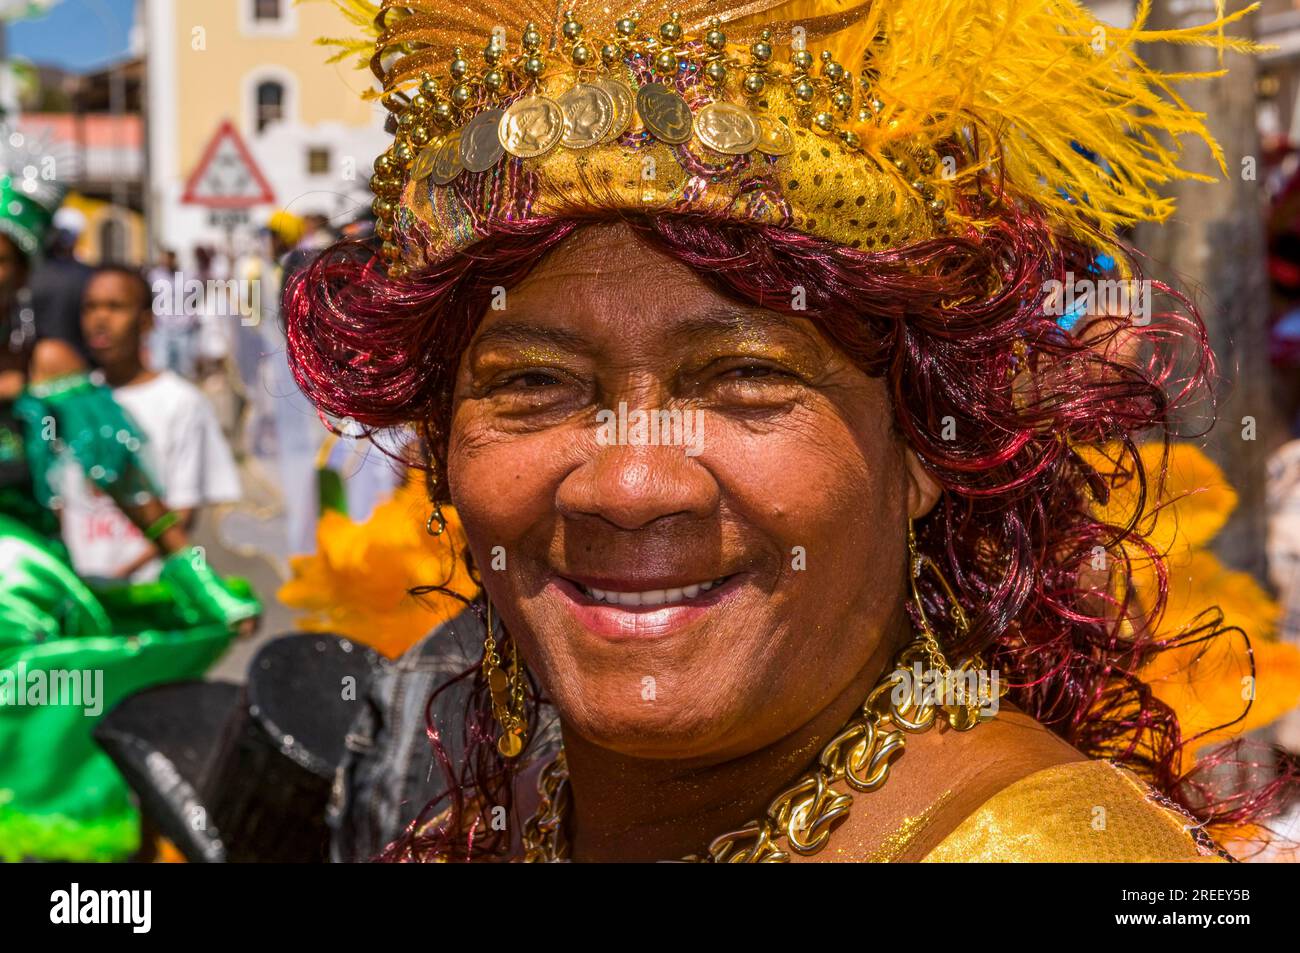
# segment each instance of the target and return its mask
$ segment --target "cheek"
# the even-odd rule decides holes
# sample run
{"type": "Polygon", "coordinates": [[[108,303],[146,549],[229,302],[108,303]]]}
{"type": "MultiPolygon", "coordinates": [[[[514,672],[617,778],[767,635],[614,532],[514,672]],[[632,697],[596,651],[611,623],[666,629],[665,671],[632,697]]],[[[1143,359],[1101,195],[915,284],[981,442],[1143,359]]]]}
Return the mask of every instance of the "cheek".
{"type": "MultiPolygon", "coordinates": [[[[738,683],[750,682],[761,668],[769,672],[764,690],[782,694],[793,708],[783,713],[791,719],[807,713],[800,707],[816,703],[789,686],[843,686],[887,637],[901,596],[906,558],[906,473],[903,454],[886,417],[849,421],[834,415],[809,419],[762,435],[733,433],[725,452],[728,490],[725,498],[740,511],[740,518],[776,549],[780,565],[763,616],[752,629],[753,641],[743,640],[734,649],[738,683]]],[[[715,671],[696,676],[728,681],[715,671]]]]}
{"type": "Polygon", "coordinates": [[[849,573],[869,579],[876,560],[886,558],[893,547],[877,545],[890,533],[902,539],[906,518],[906,471],[901,450],[884,415],[864,415],[853,421],[834,414],[804,414],[786,424],[760,433],[734,428],[722,436],[709,463],[727,488],[726,498],[743,517],[780,545],[787,571],[802,552],[808,569],[818,569],[803,578],[808,585],[839,584],[849,573]]]}
{"type": "Polygon", "coordinates": [[[564,443],[548,432],[528,435],[502,434],[485,426],[468,410],[459,410],[453,418],[447,463],[449,492],[477,556],[483,557],[479,547],[506,546],[508,550],[533,528],[548,521],[554,511],[555,488],[562,477],[564,443]]]}

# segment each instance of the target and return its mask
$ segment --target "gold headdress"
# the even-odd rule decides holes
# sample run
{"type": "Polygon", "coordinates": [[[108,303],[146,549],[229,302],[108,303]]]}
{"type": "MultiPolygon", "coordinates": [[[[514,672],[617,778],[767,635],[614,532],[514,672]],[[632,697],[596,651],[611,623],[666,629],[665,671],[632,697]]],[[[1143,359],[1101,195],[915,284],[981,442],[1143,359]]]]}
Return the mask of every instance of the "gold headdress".
{"type": "Polygon", "coordinates": [[[1027,203],[1047,217],[1055,230],[1105,250],[1119,227],[1168,217],[1174,206],[1155,187],[1174,179],[1209,179],[1179,167],[1182,134],[1205,140],[1224,172],[1223,155],[1196,114],[1172,91],[1171,82],[1222,74],[1161,74],[1140,61],[1137,45],[1161,40],[1249,52],[1259,48],[1222,30],[1259,6],[1219,16],[1204,25],[1169,31],[1144,30],[1151,0],[1141,0],[1131,28],[1108,27],[1072,0],[654,0],[625,15],[595,0],[480,0],[472,5],[426,0],[334,0],[371,34],[362,40],[329,41],[363,56],[381,81],[395,145],[376,161],[372,185],[385,257],[397,273],[416,271],[468,246],[502,222],[607,209],[695,211],[789,227],[865,251],[891,249],[940,234],[979,232],[998,217],[988,209],[1027,203]]]}

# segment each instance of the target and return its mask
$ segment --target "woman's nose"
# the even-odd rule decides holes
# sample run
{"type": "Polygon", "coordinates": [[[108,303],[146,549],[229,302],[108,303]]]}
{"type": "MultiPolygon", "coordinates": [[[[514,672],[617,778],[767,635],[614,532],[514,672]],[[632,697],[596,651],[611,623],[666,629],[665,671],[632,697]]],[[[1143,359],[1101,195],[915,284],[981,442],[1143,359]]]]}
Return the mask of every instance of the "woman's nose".
{"type": "Polygon", "coordinates": [[[719,486],[708,468],[681,446],[650,446],[617,445],[596,447],[595,452],[580,466],[567,475],[557,491],[557,510],[566,518],[600,518],[621,529],[636,530],[668,517],[706,518],[717,511],[719,500],[719,486]]]}

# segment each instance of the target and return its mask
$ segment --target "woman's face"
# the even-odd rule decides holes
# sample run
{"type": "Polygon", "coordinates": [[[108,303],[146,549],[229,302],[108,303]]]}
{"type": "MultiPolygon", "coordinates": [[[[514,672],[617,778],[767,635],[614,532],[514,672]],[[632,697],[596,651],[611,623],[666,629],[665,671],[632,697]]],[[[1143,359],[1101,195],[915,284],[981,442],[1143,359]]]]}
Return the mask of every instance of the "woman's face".
{"type": "Polygon", "coordinates": [[[643,245],[625,225],[607,225],[578,231],[485,316],[459,367],[449,447],[449,487],[496,611],[518,641],[521,653],[570,731],[597,745],[631,756],[720,760],[761,749],[808,722],[854,682],[885,639],[898,639],[903,624],[907,519],[929,510],[938,490],[895,434],[885,385],[860,371],[810,321],[735,303],[706,286],[689,268],[643,245]],[[638,411],[663,418],[638,426],[638,411]]]}

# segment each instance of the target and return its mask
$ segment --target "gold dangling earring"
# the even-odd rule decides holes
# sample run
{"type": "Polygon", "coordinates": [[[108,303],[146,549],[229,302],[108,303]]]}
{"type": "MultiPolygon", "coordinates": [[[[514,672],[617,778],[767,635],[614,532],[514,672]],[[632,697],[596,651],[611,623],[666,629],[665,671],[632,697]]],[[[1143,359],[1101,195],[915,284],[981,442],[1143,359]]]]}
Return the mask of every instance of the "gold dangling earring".
{"type": "Polygon", "coordinates": [[[923,636],[932,666],[945,675],[949,673],[950,667],[938,643],[936,635],[923,606],[917,583],[924,569],[928,567],[938,580],[951,606],[951,615],[960,636],[966,635],[969,629],[969,621],[950,584],[937,565],[929,557],[919,553],[917,546],[913,520],[909,519],[908,526],[909,575],[912,602],[921,623],[923,636]]]}
{"type": "Polygon", "coordinates": [[[426,523],[426,531],[429,536],[436,538],[441,536],[446,530],[447,526],[447,522],[439,503],[435,502],[434,509],[426,523]],[[437,529],[434,528],[436,522],[437,529]]]}
{"type": "Polygon", "coordinates": [[[440,502],[434,499],[437,480],[435,473],[430,486],[430,500],[433,504],[434,508],[426,524],[426,533],[430,536],[436,538],[444,534],[447,528],[447,521],[441,509],[440,502]],[[437,523],[437,529],[433,528],[437,523]]]}
{"type": "MultiPolygon", "coordinates": [[[[908,519],[908,534],[909,579],[912,602],[922,629],[921,639],[932,668],[940,673],[946,686],[953,678],[952,669],[939,644],[938,639],[925,611],[918,587],[918,580],[927,566],[938,581],[951,607],[950,614],[959,637],[967,635],[970,627],[969,620],[956,595],[955,591],[936,563],[918,550],[913,521],[908,519]]],[[[950,724],[958,730],[967,730],[979,723],[982,705],[978,697],[973,697],[966,690],[962,673],[973,668],[982,669],[983,663],[979,656],[975,656],[959,667],[957,692],[958,704],[950,706],[941,706],[950,724]]]]}
{"type": "Polygon", "coordinates": [[[515,641],[511,639],[511,659],[508,672],[502,668],[493,631],[491,602],[485,591],[487,628],[482,669],[490,691],[493,714],[503,730],[497,740],[498,751],[506,758],[514,758],[520,754],[527,740],[527,722],[524,716],[525,703],[523,670],[519,660],[515,641]]]}

